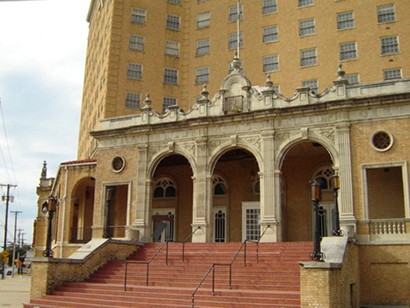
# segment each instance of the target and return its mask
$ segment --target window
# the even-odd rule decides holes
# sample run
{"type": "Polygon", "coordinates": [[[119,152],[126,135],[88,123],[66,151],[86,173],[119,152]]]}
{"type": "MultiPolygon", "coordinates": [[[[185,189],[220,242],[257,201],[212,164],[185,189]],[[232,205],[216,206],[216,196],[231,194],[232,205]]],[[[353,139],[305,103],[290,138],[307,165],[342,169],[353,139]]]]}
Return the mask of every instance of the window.
{"type": "Polygon", "coordinates": [[[208,82],[209,80],[209,68],[207,67],[196,68],[196,83],[199,84],[203,84],[208,82]]]}
{"type": "Polygon", "coordinates": [[[315,65],[317,62],[316,48],[312,48],[310,49],[306,49],[301,51],[300,56],[300,66],[304,67],[309,66],[315,65]]]}
{"type": "Polygon", "coordinates": [[[308,80],[302,81],[302,87],[308,87],[313,91],[317,92],[318,90],[318,83],[317,79],[310,79],[312,80],[308,80]]]}
{"type": "Polygon", "coordinates": [[[274,26],[265,27],[263,30],[263,41],[264,43],[273,42],[278,40],[278,29],[277,25],[272,25],[274,26]]]}
{"type": "Polygon", "coordinates": [[[400,68],[396,68],[398,69],[392,69],[384,70],[384,80],[388,80],[401,79],[402,77],[402,73],[400,68]]]}
{"type": "Polygon", "coordinates": [[[347,78],[348,83],[352,85],[354,84],[358,84],[359,82],[359,75],[357,74],[348,74],[350,75],[345,75],[346,80],[347,78]]]}
{"type": "Polygon", "coordinates": [[[302,7],[310,5],[314,5],[314,0],[298,0],[298,7],[302,7]]]}
{"type": "Polygon", "coordinates": [[[209,39],[200,39],[202,40],[198,40],[197,43],[196,55],[200,55],[209,54],[210,50],[210,44],[209,39]]]}
{"type": "Polygon", "coordinates": [[[377,11],[378,23],[384,23],[391,22],[396,20],[394,5],[392,4],[388,4],[390,5],[384,5],[377,8],[377,11]]]}
{"type": "Polygon", "coordinates": [[[167,109],[171,106],[175,106],[177,103],[177,99],[175,98],[168,97],[164,97],[163,100],[163,112],[167,111],[165,110],[167,109]]]}
{"type": "Polygon", "coordinates": [[[264,59],[263,68],[263,72],[267,72],[278,71],[279,69],[279,59],[278,55],[271,55],[269,56],[265,56],[264,59]]]}
{"type": "Polygon", "coordinates": [[[180,4],[181,2],[181,0],[168,0],[169,3],[174,4],[180,4]]]}
{"type": "Polygon", "coordinates": [[[337,14],[337,26],[338,30],[349,29],[353,28],[355,27],[354,18],[353,12],[343,12],[337,14]]]}
{"type": "MultiPolygon", "coordinates": [[[[229,7],[228,11],[229,11],[228,15],[228,19],[230,22],[237,21],[238,19],[238,6],[232,6],[234,7],[229,7]]],[[[242,19],[243,17],[243,5],[240,5],[239,19],[242,19]]]]}
{"type": "Polygon", "coordinates": [[[129,47],[131,50],[142,51],[144,50],[144,37],[136,35],[130,35],[129,43],[129,47]]]}
{"type": "MultiPolygon", "coordinates": [[[[237,43],[238,37],[237,33],[232,33],[228,35],[230,36],[229,37],[228,48],[231,49],[236,49],[237,47],[237,43]]],[[[239,46],[240,48],[243,47],[243,41],[242,32],[240,32],[239,37],[239,46]]]]}
{"type": "Polygon", "coordinates": [[[141,80],[142,78],[142,65],[140,64],[129,63],[128,65],[128,69],[127,74],[128,78],[133,79],[141,80]]]}
{"type": "Polygon", "coordinates": [[[157,179],[154,183],[154,187],[153,196],[155,198],[172,198],[176,196],[176,186],[172,180],[164,177],[165,178],[161,178],[157,179]]]}
{"type": "Polygon", "coordinates": [[[167,15],[167,19],[166,24],[167,29],[178,30],[179,30],[180,26],[180,17],[175,15],[167,15]]]}
{"type": "Polygon", "coordinates": [[[277,1],[275,0],[262,0],[262,14],[268,14],[273,13],[277,11],[277,1]]]}
{"type": "Polygon", "coordinates": [[[197,28],[199,29],[206,28],[210,26],[210,12],[206,12],[197,15],[197,28]]]}
{"type": "Polygon", "coordinates": [[[132,11],[131,21],[132,23],[143,24],[146,22],[146,11],[143,9],[133,8],[132,11]]]}
{"type": "Polygon", "coordinates": [[[299,36],[303,36],[310,35],[315,33],[315,23],[313,17],[312,19],[308,19],[299,21],[299,36]]]}
{"type": "Polygon", "coordinates": [[[390,54],[394,54],[399,52],[398,39],[398,37],[396,36],[389,36],[391,37],[387,37],[381,38],[381,54],[383,55],[390,54]]]}
{"type": "Polygon", "coordinates": [[[340,44],[340,60],[346,60],[355,59],[357,58],[356,43],[354,42],[350,42],[348,43],[344,43],[340,44]]]}
{"type": "Polygon", "coordinates": [[[128,108],[132,109],[136,109],[139,107],[140,99],[140,94],[135,92],[127,92],[127,95],[125,101],[125,107],[128,108]]]}
{"type": "Polygon", "coordinates": [[[178,72],[176,69],[172,69],[166,68],[164,71],[164,83],[167,84],[174,84],[174,85],[178,83],[178,72]]]}
{"type": "Polygon", "coordinates": [[[165,50],[165,54],[171,56],[179,56],[179,52],[180,46],[179,42],[173,41],[166,41],[165,50]]]}

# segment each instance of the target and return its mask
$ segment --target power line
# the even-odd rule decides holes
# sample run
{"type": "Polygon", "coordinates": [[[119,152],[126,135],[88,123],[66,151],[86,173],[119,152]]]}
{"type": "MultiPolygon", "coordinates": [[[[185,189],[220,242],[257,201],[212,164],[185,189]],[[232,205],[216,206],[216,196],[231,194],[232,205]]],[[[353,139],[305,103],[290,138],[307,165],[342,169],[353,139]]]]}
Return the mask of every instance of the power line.
{"type": "MultiPolygon", "coordinates": [[[[16,183],[16,177],[15,173],[9,144],[8,139],[4,115],[1,98],[0,99],[0,109],[1,117],[3,125],[4,137],[5,137],[7,152],[10,165],[10,169],[11,169],[14,180],[14,183],[16,183]]],[[[1,155],[5,164],[5,167],[9,182],[13,182],[10,178],[9,171],[7,165],[6,160],[4,156],[3,151],[1,151],[1,155]]]]}

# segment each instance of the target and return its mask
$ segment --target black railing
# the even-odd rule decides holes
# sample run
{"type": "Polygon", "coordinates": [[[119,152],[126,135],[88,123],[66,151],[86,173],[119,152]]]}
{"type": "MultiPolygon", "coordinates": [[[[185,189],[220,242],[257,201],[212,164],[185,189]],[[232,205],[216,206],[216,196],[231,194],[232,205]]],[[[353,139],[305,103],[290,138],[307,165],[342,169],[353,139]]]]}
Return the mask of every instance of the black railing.
{"type": "Polygon", "coordinates": [[[186,237],[182,243],[182,262],[184,262],[185,256],[185,244],[193,235],[197,230],[201,229],[201,228],[199,225],[191,234],[186,237]]]}
{"type": "Polygon", "coordinates": [[[166,253],[165,264],[168,265],[168,245],[169,241],[166,241],[156,252],[148,261],[127,260],[125,262],[125,267],[124,286],[124,291],[127,291],[128,270],[128,264],[145,264],[146,266],[146,279],[145,284],[148,285],[149,283],[149,271],[151,262],[155,259],[156,255],[157,257],[161,251],[165,246],[166,248],[166,253]]]}

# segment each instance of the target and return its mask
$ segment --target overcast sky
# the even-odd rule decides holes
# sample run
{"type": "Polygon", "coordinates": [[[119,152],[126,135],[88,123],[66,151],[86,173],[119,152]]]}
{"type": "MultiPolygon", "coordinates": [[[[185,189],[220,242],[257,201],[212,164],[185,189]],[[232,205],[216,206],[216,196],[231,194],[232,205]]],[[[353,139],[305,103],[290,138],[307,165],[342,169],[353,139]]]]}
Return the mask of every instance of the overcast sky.
{"type": "MultiPolygon", "coordinates": [[[[38,185],[43,161],[48,163],[48,177],[55,177],[60,163],[76,159],[78,134],[88,28],[86,20],[90,0],[50,0],[28,1],[0,1],[0,97],[1,101],[0,128],[0,184],[12,184],[18,187],[11,190],[15,201],[9,205],[9,211],[23,211],[18,216],[18,227],[23,229],[25,243],[32,243],[33,223],[37,213],[36,204],[37,200],[36,189],[38,185]]],[[[5,203],[0,200],[0,246],[3,247],[5,215],[5,203]]],[[[9,214],[8,225],[8,241],[12,241],[14,234],[14,214],[9,214]]],[[[6,187],[1,188],[2,195],[6,193],[6,187]]]]}

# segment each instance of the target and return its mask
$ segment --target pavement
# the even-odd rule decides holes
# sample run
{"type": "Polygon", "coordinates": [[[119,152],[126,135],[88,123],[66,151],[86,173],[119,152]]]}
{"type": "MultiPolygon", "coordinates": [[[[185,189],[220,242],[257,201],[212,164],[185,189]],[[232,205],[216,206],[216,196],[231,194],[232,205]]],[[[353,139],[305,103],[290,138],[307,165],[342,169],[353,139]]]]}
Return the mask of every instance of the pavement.
{"type": "Polygon", "coordinates": [[[2,280],[0,275],[0,308],[6,307],[13,308],[22,308],[24,303],[29,303],[30,293],[31,276],[25,275],[15,275],[14,277],[6,276],[6,279],[2,280]]]}

